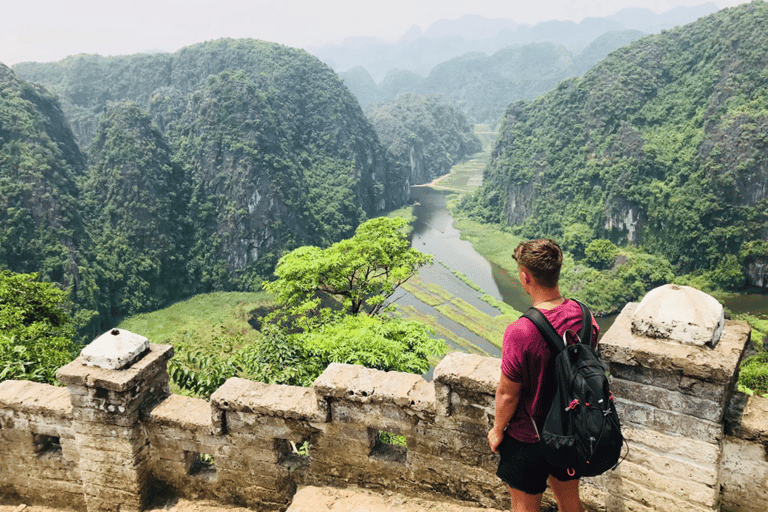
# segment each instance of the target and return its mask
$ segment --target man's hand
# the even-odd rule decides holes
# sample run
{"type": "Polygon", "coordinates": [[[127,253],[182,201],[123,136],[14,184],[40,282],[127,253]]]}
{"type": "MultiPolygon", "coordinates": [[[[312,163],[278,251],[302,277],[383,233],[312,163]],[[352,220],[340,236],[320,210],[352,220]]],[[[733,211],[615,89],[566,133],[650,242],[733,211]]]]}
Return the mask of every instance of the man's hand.
{"type": "Polygon", "coordinates": [[[493,453],[498,453],[498,448],[503,440],[504,435],[504,431],[498,432],[496,428],[492,428],[488,433],[487,436],[489,443],[490,448],[493,453]]]}

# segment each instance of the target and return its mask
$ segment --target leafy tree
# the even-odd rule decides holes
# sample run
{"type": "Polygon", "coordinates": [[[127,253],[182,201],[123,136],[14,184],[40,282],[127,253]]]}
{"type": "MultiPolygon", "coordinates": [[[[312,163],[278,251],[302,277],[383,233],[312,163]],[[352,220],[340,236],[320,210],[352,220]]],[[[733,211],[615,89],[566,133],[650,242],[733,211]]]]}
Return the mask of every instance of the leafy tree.
{"type": "Polygon", "coordinates": [[[16,274],[6,270],[0,270],[0,381],[11,379],[22,379],[45,383],[56,384],[55,374],[60,367],[70,362],[76,355],[75,331],[70,316],[73,307],[66,293],[58,288],[53,283],[39,282],[37,274],[16,274]]]}
{"type": "Polygon", "coordinates": [[[264,284],[265,289],[275,295],[285,314],[297,318],[310,328],[334,315],[333,309],[327,306],[321,308],[322,296],[328,296],[338,301],[343,313],[353,315],[360,313],[375,315],[382,311],[385,302],[399,286],[415,274],[420,267],[432,261],[432,256],[421,253],[412,248],[402,229],[407,223],[405,219],[380,217],[370,220],[360,225],[352,238],[338,242],[326,249],[308,246],[297,249],[281,258],[274,273],[279,279],[264,284]]]}
{"type": "Polygon", "coordinates": [[[584,251],[585,257],[585,261],[597,269],[604,269],[612,266],[618,253],[618,248],[610,240],[602,239],[597,239],[588,244],[584,251]]]}

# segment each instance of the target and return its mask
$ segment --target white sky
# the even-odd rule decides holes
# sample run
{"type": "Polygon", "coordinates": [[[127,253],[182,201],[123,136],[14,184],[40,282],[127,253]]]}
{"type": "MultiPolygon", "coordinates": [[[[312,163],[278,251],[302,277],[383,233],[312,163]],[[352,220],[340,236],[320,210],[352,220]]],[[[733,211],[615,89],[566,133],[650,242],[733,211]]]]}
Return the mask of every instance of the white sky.
{"type": "MultiPolygon", "coordinates": [[[[438,19],[456,19],[466,14],[476,14],[491,18],[506,18],[522,24],[533,24],[554,19],[580,21],[585,17],[610,15],[625,7],[644,7],[660,14],[676,6],[702,5],[706,0],[383,0],[226,0],[0,0],[0,62],[9,66],[22,61],[55,61],[76,53],[97,53],[103,55],[131,54],[151,50],[175,51],[184,46],[221,37],[250,37],[297,47],[320,46],[327,42],[339,42],[348,36],[372,36],[394,41],[416,24],[424,31],[438,19]]],[[[720,9],[740,4],[745,0],[713,0],[720,9]]]]}

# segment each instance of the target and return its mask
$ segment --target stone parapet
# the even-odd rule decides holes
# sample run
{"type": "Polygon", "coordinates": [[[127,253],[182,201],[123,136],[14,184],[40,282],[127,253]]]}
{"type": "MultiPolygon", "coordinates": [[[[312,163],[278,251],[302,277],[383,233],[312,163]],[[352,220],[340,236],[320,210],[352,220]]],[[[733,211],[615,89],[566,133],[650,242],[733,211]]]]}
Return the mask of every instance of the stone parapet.
{"type": "MultiPolygon", "coordinates": [[[[20,381],[0,382],[0,495],[91,512],[141,510],[153,489],[170,489],[183,497],[213,499],[261,510],[286,510],[299,485],[352,486],[503,509],[510,506],[507,487],[494,476],[499,457],[489,451],[486,436],[494,421],[494,397],[500,374],[500,359],[457,353],[450,354],[435,368],[433,383],[414,375],[333,363],[309,388],[266,384],[231,378],[208,401],[169,394],[166,365],[173,348],[151,344],[132,365],[120,370],[86,366],[78,359],[58,372],[65,388],[20,381]],[[386,440],[401,436],[394,444],[386,440]]],[[[765,458],[768,442],[768,400],[738,395],[743,407],[728,415],[728,430],[723,427],[741,355],[750,333],[747,325],[727,320],[717,342],[694,345],[641,335],[630,326],[637,305],[628,305],[601,341],[600,348],[612,375],[612,387],[630,452],[616,470],[582,481],[582,497],[589,512],[710,511],[762,511],[768,495],[768,464],[765,458]]],[[[555,506],[549,492],[544,503],[555,506]]]]}
{"type": "Polygon", "coordinates": [[[722,510],[729,512],[761,512],[765,510],[768,497],[768,399],[754,396],[750,397],[741,396],[742,401],[747,401],[745,406],[728,425],[728,434],[725,438],[721,463],[722,510]]]}
{"type": "Polygon", "coordinates": [[[608,510],[675,510],[710,511],[719,510],[724,431],[723,421],[735,388],[740,363],[749,340],[750,329],[746,323],[722,320],[722,307],[710,297],[694,289],[669,285],[650,292],[642,304],[629,303],[600,342],[600,352],[611,374],[611,385],[629,448],[627,459],[609,476],[608,486],[621,491],[611,495],[607,503],[608,510]]]}

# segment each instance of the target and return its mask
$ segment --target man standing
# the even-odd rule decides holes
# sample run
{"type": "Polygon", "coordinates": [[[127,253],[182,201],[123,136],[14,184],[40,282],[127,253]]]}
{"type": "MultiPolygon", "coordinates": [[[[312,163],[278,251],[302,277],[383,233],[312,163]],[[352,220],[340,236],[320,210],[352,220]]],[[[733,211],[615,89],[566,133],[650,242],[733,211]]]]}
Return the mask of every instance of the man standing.
{"type": "MultiPolygon", "coordinates": [[[[513,512],[538,512],[547,482],[551,486],[561,512],[584,512],[579,495],[579,473],[571,474],[546,462],[541,451],[538,432],[543,424],[554,396],[554,375],[547,343],[534,324],[528,319],[522,317],[507,327],[503,338],[501,376],[495,396],[495,423],[487,435],[491,451],[501,454],[497,475],[511,488],[512,508],[513,512]]],[[[519,243],[512,257],[517,261],[519,278],[524,290],[531,296],[534,306],[542,312],[561,336],[568,329],[578,333],[582,323],[582,310],[577,302],[562,297],[558,285],[563,256],[559,245],[548,238],[519,243]]],[[[593,318],[593,345],[597,343],[598,326],[593,318]]]]}

